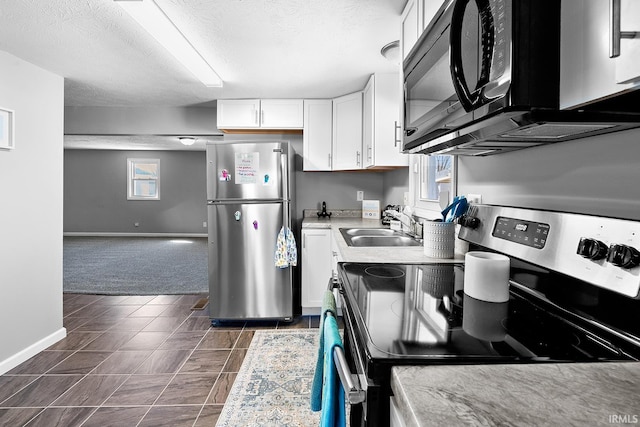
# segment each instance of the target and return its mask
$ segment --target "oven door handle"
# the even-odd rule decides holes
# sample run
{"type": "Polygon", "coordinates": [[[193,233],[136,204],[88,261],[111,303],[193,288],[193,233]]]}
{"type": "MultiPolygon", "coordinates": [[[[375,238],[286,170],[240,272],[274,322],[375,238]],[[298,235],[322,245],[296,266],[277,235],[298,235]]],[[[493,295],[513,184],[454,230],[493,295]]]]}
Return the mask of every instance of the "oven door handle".
{"type": "Polygon", "coordinates": [[[339,375],[342,386],[345,392],[345,397],[348,403],[352,405],[364,402],[366,395],[366,393],[360,386],[357,376],[352,374],[349,368],[342,348],[338,347],[334,347],[333,356],[337,371],[339,375]]]}

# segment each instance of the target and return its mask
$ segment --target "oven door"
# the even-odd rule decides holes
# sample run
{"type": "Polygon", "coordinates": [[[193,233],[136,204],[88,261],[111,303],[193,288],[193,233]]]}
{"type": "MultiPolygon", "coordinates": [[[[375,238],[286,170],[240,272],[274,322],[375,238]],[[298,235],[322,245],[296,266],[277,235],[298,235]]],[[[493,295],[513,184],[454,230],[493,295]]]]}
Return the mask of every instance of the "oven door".
{"type": "Polygon", "coordinates": [[[377,426],[379,422],[385,425],[384,419],[378,419],[381,417],[372,417],[374,421],[367,421],[369,410],[379,407],[379,387],[366,377],[366,361],[361,344],[358,340],[355,333],[355,324],[353,314],[344,294],[345,290],[340,284],[339,279],[332,278],[329,283],[329,289],[333,291],[335,297],[342,309],[342,316],[344,323],[344,334],[343,339],[344,353],[338,350],[334,354],[334,360],[345,394],[346,401],[350,405],[349,418],[351,427],[364,426],[377,426]]]}

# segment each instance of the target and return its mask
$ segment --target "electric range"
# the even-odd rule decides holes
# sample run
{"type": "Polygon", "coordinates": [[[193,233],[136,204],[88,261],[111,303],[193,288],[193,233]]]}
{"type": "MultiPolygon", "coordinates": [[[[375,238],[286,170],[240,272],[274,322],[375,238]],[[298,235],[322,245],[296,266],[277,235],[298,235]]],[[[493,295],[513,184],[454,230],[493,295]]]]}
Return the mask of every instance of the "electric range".
{"type": "Polygon", "coordinates": [[[358,384],[351,394],[351,426],[372,426],[389,425],[390,368],[397,365],[547,363],[640,361],[640,324],[634,317],[640,307],[638,292],[640,285],[640,255],[635,259],[635,247],[640,247],[640,226],[639,222],[572,214],[480,205],[474,205],[461,221],[459,237],[468,241],[474,250],[491,251],[509,255],[511,264],[509,301],[500,303],[479,300],[464,294],[464,263],[393,264],[341,263],[337,282],[345,326],[344,340],[346,361],[358,384]]]}

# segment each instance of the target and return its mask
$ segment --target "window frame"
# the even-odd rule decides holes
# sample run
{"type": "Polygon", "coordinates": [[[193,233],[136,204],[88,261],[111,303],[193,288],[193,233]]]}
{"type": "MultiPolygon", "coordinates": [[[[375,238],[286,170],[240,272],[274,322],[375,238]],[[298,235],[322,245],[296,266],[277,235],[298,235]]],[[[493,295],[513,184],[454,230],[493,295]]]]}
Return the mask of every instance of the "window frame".
{"type": "Polygon", "coordinates": [[[160,194],[161,185],[160,187],[161,170],[160,159],[140,158],[127,158],[127,200],[154,200],[152,201],[160,200],[160,194]],[[151,196],[143,195],[135,195],[135,185],[136,181],[145,181],[143,180],[155,181],[155,194],[151,196]],[[156,177],[146,179],[141,177],[137,177],[134,172],[134,169],[137,164],[146,164],[155,165],[156,169],[156,177]]]}
{"type": "MultiPolygon", "coordinates": [[[[424,174],[426,170],[426,163],[428,160],[429,155],[412,154],[410,158],[410,191],[409,193],[411,198],[410,205],[414,207],[414,213],[418,216],[430,220],[442,218],[441,212],[442,208],[439,200],[422,198],[422,185],[425,180],[424,174]]],[[[451,168],[452,168],[450,185],[448,197],[445,201],[447,206],[451,203],[453,199],[457,194],[457,156],[452,156],[451,168]]]]}

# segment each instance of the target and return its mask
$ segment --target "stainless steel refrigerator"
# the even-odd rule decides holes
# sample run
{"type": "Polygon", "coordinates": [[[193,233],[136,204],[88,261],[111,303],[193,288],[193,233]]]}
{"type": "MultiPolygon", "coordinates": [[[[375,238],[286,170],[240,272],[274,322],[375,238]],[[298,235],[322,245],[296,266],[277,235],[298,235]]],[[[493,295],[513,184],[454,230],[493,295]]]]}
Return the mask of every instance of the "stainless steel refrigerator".
{"type": "Polygon", "coordinates": [[[207,144],[207,188],[209,259],[209,303],[210,317],[213,324],[227,320],[276,319],[291,320],[293,315],[293,267],[276,267],[274,258],[279,237],[282,230],[292,233],[291,215],[294,210],[291,196],[295,194],[293,185],[294,157],[288,142],[239,141],[207,144]]]}

